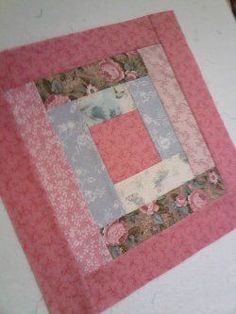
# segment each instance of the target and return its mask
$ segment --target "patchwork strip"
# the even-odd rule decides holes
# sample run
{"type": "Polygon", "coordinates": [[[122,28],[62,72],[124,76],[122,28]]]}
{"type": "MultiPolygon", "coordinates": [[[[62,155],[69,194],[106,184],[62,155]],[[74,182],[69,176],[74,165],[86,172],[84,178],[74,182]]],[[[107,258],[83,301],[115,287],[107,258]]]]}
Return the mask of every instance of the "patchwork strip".
{"type": "Polygon", "coordinates": [[[193,179],[193,174],[191,169],[187,161],[179,154],[178,154],[168,159],[164,160],[157,164],[131,177],[116,184],[115,187],[118,193],[127,212],[131,212],[144,205],[149,203],[183,184],[187,181],[193,179]]]}
{"type": "Polygon", "coordinates": [[[90,95],[83,97],[78,100],[78,108],[83,114],[87,124],[90,127],[99,123],[104,122],[119,115],[130,111],[135,109],[134,102],[125,84],[119,84],[119,85],[102,90],[90,95]]]}
{"type": "Polygon", "coordinates": [[[200,175],[176,189],[169,192],[162,197],[155,201],[143,206],[136,210],[124,216],[112,224],[100,230],[111,254],[114,258],[122,254],[135,247],[144,241],[150,238],[155,234],[160,232],[168,228],[192,213],[200,210],[224,194],[225,191],[222,179],[217,170],[213,168],[205,173],[200,175]]]}
{"type": "Polygon", "coordinates": [[[84,66],[73,69],[71,71],[65,72],[46,78],[37,81],[36,85],[43,102],[47,102],[47,99],[52,95],[61,95],[69,97],[70,100],[74,100],[94,93],[100,90],[131,80],[147,75],[147,71],[142,59],[137,51],[133,51],[124,53],[84,66]]]}
{"type": "Polygon", "coordinates": [[[184,95],[175,77],[175,75],[161,45],[158,44],[153,46],[147,47],[139,50],[147,68],[150,76],[168,114],[172,124],[186,154],[194,174],[194,175],[198,175],[215,166],[206,144],[201,134],[195,119],[192,114],[191,110],[188,105],[184,95]]]}
{"type": "Polygon", "coordinates": [[[164,108],[153,84],[150,78],[146,76],[130,82],[126,83],[131,94],[140,113],[142,117],[146,127],[156,147],[159,152],[162,159],[167,159],[177,154],[181,154],[185,158],[185,154],[174,131],[164,108]]]}
{"type": "Polygon", "coordinates": [[[48,112],[54,127],[63,145],[66,155],[72,166],[74,174],[78,181],[81,190],[87,202],[93,218],[100,227],[112,222],[123,215],[125,211],[121,203],[99,154],[94,144],[87,126],[75,102],[70,102],[63,106],[57,107],[48,112]]]}
{"type": "MultiPolygon", "coordinates": [[[[45,192],[50,205],[50,212],[45,208],[45,215],[52,215],[53,219],[49,222],[51,230],[55,228],[59,229],[65,241],[65,250],[67,246],[73,256],[72,258],[83,268],[85,272],[90,272],[94,271],[111,260],[111,257],[103,241],[100,237],[99,231],[90,214],[89,210],[82,194],[74,178],[72,170],[69,164],[66,160],[62,147],[53,129],[47,114],[36,89],[34,83],[29,83],[18,88],[6,91],[5,96],[9,107],[14,117],[17,128],[17,132],[23,141],[29,155],[30,160],[37,174],[37,178],[41,187],[45,192]]],[[[28,214],[37,215],[34,211],[34,208],[28,208],[28,214]]],[[[37,201],[39,194],[33,194],[32,197],[36,203],[37,201]]],[[[51,240],[50,236],[46,243],[50,246],[51,240]]],[[[43,216],[37,219],[43,220],[43,216]]],[[[25,194],[28,194],[26,189],[25,194]]],[[[23,197],[28,197],[24,194],[23,197]]]]}
{"type": "Polygon", "coordinates": [[[101,124],[97,124],[90,129],[93,139],[106,166],[113,182],[116,183],[136,174],[141,171],[152,166],[161,160],[159,154],[156,150],[154,145],[146,129],[138,110],[134,110],[101,124]]]}

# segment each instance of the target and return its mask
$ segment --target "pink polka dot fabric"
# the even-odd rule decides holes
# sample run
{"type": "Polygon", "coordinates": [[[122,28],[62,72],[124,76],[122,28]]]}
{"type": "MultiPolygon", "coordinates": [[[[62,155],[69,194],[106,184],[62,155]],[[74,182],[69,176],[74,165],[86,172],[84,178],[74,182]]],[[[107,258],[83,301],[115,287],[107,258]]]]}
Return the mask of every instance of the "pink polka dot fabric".
{"type": "MultiPolygon", "coordinates": [[[[236,227],[236,158],[235,149],[222,122],[173,12],[164,12],[147,16],[130,21],[53,39],[38,43],[1,52],[0,61],[0,194],[8,210],[10,217],[51,313],[99,313],[150,281],[183,261],[202,248],[208,245],[236,227]],[[91,217],[79,185],[75,182],[70,164],[67,160],[33,82],[39,79],[124,52],[145,48],[157,44],[161,44],[209,151],[224,183],[226,191],[224,195],[162,232],[157,234],[126,253],[113,260],[105,246],[98,228],[91,217]]],[[[116,182],[161,161],[136,110],[134,110],[92,127],[90,131],[95,142],[114,181],[116,182]],[[132,130],[130,138],[126,137],[127,129],[132,130]]]]}

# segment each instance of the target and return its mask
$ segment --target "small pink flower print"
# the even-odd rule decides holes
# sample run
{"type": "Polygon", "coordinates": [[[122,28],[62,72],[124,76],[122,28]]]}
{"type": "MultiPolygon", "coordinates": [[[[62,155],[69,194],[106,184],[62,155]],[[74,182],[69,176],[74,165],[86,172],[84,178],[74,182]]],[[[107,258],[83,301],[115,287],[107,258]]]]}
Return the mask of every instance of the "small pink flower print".
{"type": "Polygon", "coordinates": [[[200,209],[206,205],[208,204],[209,198],[208,194],[204,191],[200,189],[196,189],[198,190],[194,190],[188,197],[188,200],[193,211],[196,211],[200,209]]]}
{"type": "Polygon", "coordinates": [[[135,71],[126,71],[125,74],[127,79],[129,80],[133,80],[137,78],[138,76],[137,72],[135,71]]]}
{"type": "Polygon", "coordinates": [[[88,95],[96,93],[98,90],[96,87],[91,84],[89,84],[88,83],[87,88],[86,90],[88,95]]]}
{"type": "Polygon", "coordinates": [[[176,206],[179,207],[184,207],[186,206],[188,202],[185,196],[186,195],[180,194],[176,197],[176,206]]]}
{"type": "Polygon", "coordinates": [[[99,65],[102,74],[105,78],[106,79],[111,82],[115,81],[118,82],[125,78],[124,73],[119,63],[112,61],[114,60],[109,59],[107,60],[101,61],[99,65]]]}
{"type": "Polygon", "coordinates": [[[53,94],[51,94],[51,96],[50,94],[45,102],[45,106],[46,108],[50,108],[54,106],[63,104],[69,102],[70,100],[68,96],[59,95],[53,94]]]}
{"type": "Polygon", "coordinates": [[[218,178],[219,180],[218,176],[215,171],[213,171],[208,174],[208,178],[209,182],[213,184],[217,184],[218,182],[218,178]]]}
{"type": "Polygon", "coordinates": [[[104,236],[105,236],[106,243],[109,245],[119,245],[125,241],[127,239],[128,235],[128,229],[127,224],[123,221],[119,221],[121,222],[116,222],[105,228],[104,236]]]}
{"type": "Polygon", "coordinates": [[[145,205],[140,208],[140,211],[144,213],[144,214],[151,215],[155,212],[158,212],[159,208],[160,207],[156,204],[154,203],[150,203],[147,205],[145,205]]]}

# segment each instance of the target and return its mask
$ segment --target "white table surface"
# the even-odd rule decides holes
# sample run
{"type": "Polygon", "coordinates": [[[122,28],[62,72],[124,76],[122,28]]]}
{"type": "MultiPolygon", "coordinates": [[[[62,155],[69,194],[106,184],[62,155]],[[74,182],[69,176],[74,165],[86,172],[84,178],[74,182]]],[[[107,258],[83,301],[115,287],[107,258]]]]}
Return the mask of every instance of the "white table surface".
{"type": "MultiPolygon", "coordinates": [[[[130,19],[164,10],[174,10],[194,55],[200,67],[214,100],[232,140],[236,143],[236,23],[225,0],[85,0],[0,0],[0,50],[49,38],[130,19]]],[[[163,275],[155,279],[106,311],[107,314],[236,314],[236,231],[233,231],[163,275]]],[[[48,312],[29,265],[19,243],[4,206],[0,202],[0,314],[44,314],[48,312]]]]}

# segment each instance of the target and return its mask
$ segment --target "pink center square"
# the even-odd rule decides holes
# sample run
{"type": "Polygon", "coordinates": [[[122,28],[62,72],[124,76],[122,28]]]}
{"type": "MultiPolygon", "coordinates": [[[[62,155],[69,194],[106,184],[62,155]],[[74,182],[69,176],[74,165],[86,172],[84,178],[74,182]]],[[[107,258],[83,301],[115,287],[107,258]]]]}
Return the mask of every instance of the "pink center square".
{"type": "Polygon", "coordinates": [[[92,137],[107,168],[113,182],[116,183],[125,179],[157,163],[161,160],[159,155],[146,129],[138,110],[135,110],[119,116],[108,121],[94,126],[90,128],[92,137]]]}

